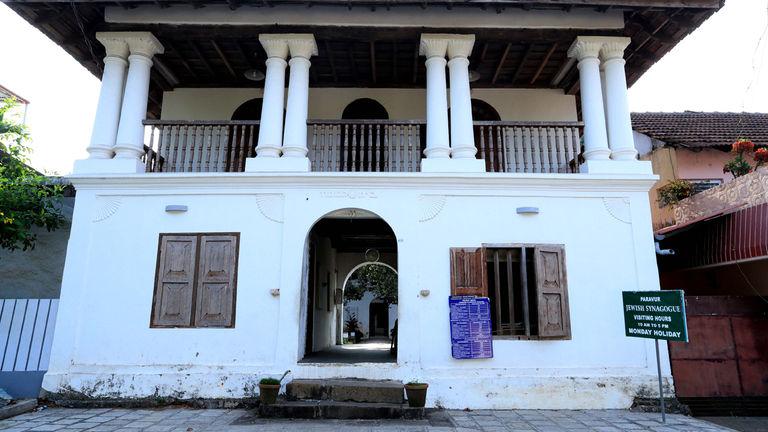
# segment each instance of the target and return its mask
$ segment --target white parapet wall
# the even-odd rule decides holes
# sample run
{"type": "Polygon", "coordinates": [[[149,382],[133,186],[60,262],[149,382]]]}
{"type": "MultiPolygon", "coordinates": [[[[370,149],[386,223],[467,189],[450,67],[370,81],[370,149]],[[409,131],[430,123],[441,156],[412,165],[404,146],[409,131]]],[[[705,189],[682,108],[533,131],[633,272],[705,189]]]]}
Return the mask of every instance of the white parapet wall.
{"type": "MultiPolygon", "coordinates": [[[[430,384],[428,405],[457,408],[627,408],[635,396],[652,396],[657,381],[653,341],[624,337],[621,290],[659,290],[652,235],[648,191],[656,178],[650,175],[426,174],[240,174],[174,174],[72,177],[78,192],[50,366],[42,387],[53,393],[73,392],[93,398],[169,396],[179,398],[239,398],[255,395],[259,377],[278,376],[290,368],[289,378],[353,377],[426,381],[430,384]],[[299,363],[302,272],[307,236],[313,224],[326,214],[342,209],[359,209],[379,215],[393,228],[397,241],[399,346],[396,364],[323,365],[299,363]],[[455,360],[451,355],[448,302],[450,290],[449,248],[479,246],[484,243],[551,243],[565,246],[572,339],[543,341],[495,340],[493,359],[455,360]],[[235,328],[197,329],[149,328],[160,233],[240,232],[240,245],[235,328]],[[516,214],[517,207],[538,207],[539,214],[516,214]],[[186,205],[187,212],[167,213],[167,205],[186,205]]],[[[665,383],[672,385],[666,350],[662,348],[665,383]]]]}

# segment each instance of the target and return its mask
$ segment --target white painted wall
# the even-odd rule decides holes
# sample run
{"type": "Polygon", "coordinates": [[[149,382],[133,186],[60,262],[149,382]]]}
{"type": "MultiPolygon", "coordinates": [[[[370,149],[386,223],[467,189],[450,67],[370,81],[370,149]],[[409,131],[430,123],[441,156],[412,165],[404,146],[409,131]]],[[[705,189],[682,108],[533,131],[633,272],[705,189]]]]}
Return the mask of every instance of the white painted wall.
{"type": "Polygon", "coordinates": [[[336,278],[335,274],[336,264],[336,254],[328,238],[320,238],[317,243],[317,293],[316,298],[320,303],[314,305],[313,315],[314,321],[313,330],[314,334],[313,345],[313,350],[318,351],[326,349],[335,344],[335,317],[336,305],[333,304],[333,291],[336,287],[336,278]]]}
{"type": "MultiPolygon", "coordinates": [[[[309,119],[340,119],[344,108],[353,101],[360,98],[370,98],[376,100],[386,108],[391,119],[400,120],[426,119],[426,94],[424,89],[328,88],[311,88],[309,94],[309,119]]],[[[494,107],[499,113],[503,120],[526,121],[577,121],[575,97],[557,89],[473,89],[471,93],[473,98],[481,99],[494,107]]],[[[180,88],[164,93],[161,115],[164,120],[229,120],[237,107],[249,99],[261,97],[263,93],[261,88],[180,88]]]]}
{"type": "MultiPolygon", "coordinates": [[[[373,293],[369,292],[365,292],[362,299],[358,300],[348,301],[344,308],[344,320],[348,319],[348,312],[356,315],[360,324],[360,329],[362,330],[366,337],[370,337],[369,331],[370,329],[370,314],[369,316],[371,302],[375,300],[373,293]]],[[[397,304],[389,305],[388,316],[388,336],[394,327],[397,316],[397,304]]]]}
{"type": "MultiPolygon", "coordinates": [[[[259,378],[292,370],[292,378],[343,377],[417,379],[430,383],[428,405],[455,408],[627,408],[638,393],[653,394],[656,380],[653,341],[624,337],[620,291],[659,289],[652,237],[648,193],[655,176],[503,174],[250,174],[231,174],[171,174],[72,178],[78,194],[65,271],[51,364],[43,385],[49,391],[73,390],[99,397],[167,395],[181,398],[251,396],[259,378]],[[315,222],[328,212],[345,208],[361,208],[378,214],[393,227],[398,246],[400,348],[397,364],[336,366],[299,364],[302,266],[307,234],[315,222]],[[448,305],[449,285],[449,248],[508,242],[565,244],[573,338],[562,341],[495,340],[493,359],[457,360],[451,358],[448,305]],[[149,322],[159,233],[234,231],[241,233],[236,326],[231,329],[150,329],[149,322]],[[187,204],[189,212],[171,215],[163,211],[167,204],[187,204]],[[539,215],[516,215],[516,206],[539,206],[539,215]],[[423,288],[432,291],[426,298],[418,294],[423,288]],[[273,288],[281,289],[278,298],[269,294],[273,288]]],[[[662,346],[664,377],[671,384],[666,348],[662,346]]]]}

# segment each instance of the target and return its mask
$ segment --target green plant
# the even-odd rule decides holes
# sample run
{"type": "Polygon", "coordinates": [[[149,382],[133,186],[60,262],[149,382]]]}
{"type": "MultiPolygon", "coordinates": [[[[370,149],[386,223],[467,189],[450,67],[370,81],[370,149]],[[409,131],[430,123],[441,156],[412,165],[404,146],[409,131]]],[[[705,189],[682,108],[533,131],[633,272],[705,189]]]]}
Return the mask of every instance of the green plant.
{"type": "Polygon", "coordinates": [[[11,113],[18,104],[13,98],[0,100],[0,248],[11,250],[21,249],[25,250],[34,248],[37,237],[33,231],[33,227],[45,228],[49,231],[59,228],[65,221],[58,204],[63,192],[63,185],[47,178],[27,165],[29,149],[26,144],[29,139],[29,134],[25,125],[19,122],[11,113]]]}
{"type": "Polygon", "coordinates": [[[764,147],[755,150],[755,144],[751,141],[745,138],[741,138],[732,144],[731,151],[737,155],[734,158],[726,163],[723,168],[723,173],[731,173],[736,178],[747,174],[757,169],[768,161],[768,150],[764,147]],[[754,167],[747,161],[746,156],[751,154],[755,162],[754,167]]]}
{"type": "Polygon", "coordinates": [[[389,267],[381,264],[368,264],[357,270],[350,278],[344,290],[344,297],[345,301],[356,300],[361,300],[365,293],[369,291],[373,293],[375,297],[385,303],[386,305],[397,304],[397,273],[389,267]]]}
{"type": "Polygon", "coordinates": [[[280,385],[280,380],[279,380],[275,378],[262,378],[259,382],[259,384],[268,385],[280,385]]]}
{"type": "Polygon", "coordinates": [[[427,384],[422,382],[416,381],[411,381],[406,384],[406,385],[411,386],[422,386],[427,384]]]}
{"type": "Polygon", "coordinates": [[[674,179],[676,180],[671,180],[666,184],[657,189],[659,203],[662,207],[676,204],[681,200],[692,196],[694,192],[694,188],[691,182],[681,179],[674,179]]]}
{"type": "Polygon", "coordinates": [[[345,332],[350,332],[359,331],[359,321],[355,313],[349,313],[349,317],[346,319],[344,329],[345,332]]]}

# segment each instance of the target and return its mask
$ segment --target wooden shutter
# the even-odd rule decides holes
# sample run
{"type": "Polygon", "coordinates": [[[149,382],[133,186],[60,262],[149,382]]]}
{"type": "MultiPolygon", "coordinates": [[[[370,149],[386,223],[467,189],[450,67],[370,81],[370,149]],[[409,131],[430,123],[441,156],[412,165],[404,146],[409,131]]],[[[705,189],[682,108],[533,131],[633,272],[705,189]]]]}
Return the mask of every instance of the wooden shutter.
{"type": "Polygon", "coordinates": [[[196,288],[196,304],[195,327],[234,327],[236,280],[236,274],[238,254],[238,235],[201,235],[200,240],[200,255],[196,288]]]}
{"type": "Polygon", "coordinates": [[[487,274],[485,250],[482,248],[450,248],[451,260],[451,295],[471,295],[484,297],[488,297],[487,280],[487,274]]]}
{"type": "Polygon", "coordinates": [[[191,325],[193,302],[194,280],[197,249],[197,235],[161,235],[159,247],[158,260],[151,325],[159,327],[187,327],[191,325]]]}
{"type": "Polygon", "coordinates": [[[546,338],[570,339],[570,324],[565,265],[563,246],[541,245],[534,248],[535,259],[539,337],[546,338]]]}

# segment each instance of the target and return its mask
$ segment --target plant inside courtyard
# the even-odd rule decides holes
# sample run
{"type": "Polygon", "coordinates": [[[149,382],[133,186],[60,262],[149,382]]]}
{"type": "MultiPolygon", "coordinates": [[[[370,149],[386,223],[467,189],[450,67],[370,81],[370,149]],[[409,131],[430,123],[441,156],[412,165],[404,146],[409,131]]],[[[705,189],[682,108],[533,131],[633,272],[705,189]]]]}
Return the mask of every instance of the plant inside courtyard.
{"type": "Polygon", "coordinates": [[[387,305],[397,304],[397,273],[388,266],[377,264],[370,264],[362,267],[355,272],[350,279],[345,287],[344,296],[345,301],[361,300],[366,292],[371,292],[375,298],[380,300],[387,305]]]}
{"type": "Polygon", "coordinates": [[[63,193],[63,186],[50,180],[27,165],[29,150],[27,144],[30,137],[26,126],[13,115],[13,109],[19,105],[13,98],[0,100],[0,248],[11,250],[20,249],[24,250],[33,249],[37,238],[34,228],[43,228],[49,231],[59,228],[65,221],[57,202],[63,193]]]}

